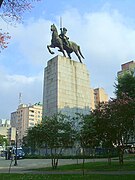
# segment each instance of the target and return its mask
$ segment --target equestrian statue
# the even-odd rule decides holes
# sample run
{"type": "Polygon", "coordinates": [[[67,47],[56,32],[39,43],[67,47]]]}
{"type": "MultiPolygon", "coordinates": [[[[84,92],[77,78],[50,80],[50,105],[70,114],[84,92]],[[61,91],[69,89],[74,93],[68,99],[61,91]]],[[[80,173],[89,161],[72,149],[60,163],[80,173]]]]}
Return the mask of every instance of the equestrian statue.
{"type": "Polygon", "coordinates": [[[52,37],[51,41],[51,45],[47,45],[47,47],[50,53],[53,54],[54,54],[53,50],[52,52],[50,48],[53,48],[58,47],[59,49],[58,51],[62,52],[64,54],[62,55],[66,57],[65,50],[67,54],[70,59],[71,59],[71,55],[69,55],[73,52],[75,53],[78,58],[80,62],[81,63],[82,63],[81,56],[84,60],[84,57],[81,52],[80,48],[81,47],[74,42],[70,41],[69,42],[69,37],[66,36],[67,30],[66,28],[60,28],[61,32],[59,35],[56,27],[53,23],[53,25],[51,25],[52,37]]]}

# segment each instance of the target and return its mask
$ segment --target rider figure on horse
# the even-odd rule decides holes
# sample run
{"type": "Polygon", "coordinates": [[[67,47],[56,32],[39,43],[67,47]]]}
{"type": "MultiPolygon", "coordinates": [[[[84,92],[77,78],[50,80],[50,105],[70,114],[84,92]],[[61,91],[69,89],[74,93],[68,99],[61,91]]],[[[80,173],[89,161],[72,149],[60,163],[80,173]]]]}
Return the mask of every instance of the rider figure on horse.
{"type": "Polygon", "coordinates": [[[63,45],[64,45],[69,48],[70,48],[70,46],[69,37],[66,36],[67,30],[65,27],[64,28],[60,28],[61,32],[62,33],[58,36],[62,39],[63,43],[63,45]]]}

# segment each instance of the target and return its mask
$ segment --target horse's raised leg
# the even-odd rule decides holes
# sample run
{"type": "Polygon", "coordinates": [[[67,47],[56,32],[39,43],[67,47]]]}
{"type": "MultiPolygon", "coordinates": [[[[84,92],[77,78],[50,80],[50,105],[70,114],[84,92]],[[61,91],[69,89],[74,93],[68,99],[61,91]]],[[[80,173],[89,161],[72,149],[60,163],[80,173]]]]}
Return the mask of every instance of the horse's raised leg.
{"type": "Polygon", "coordinates": [[[52,52],[50,48],[55,48],[53,46],[49,45],[47,45],[47,48],[51,54],[54,54],[53,50],[52,52]]]}
{"type": "Polygon", "coordinates": [[[67,52],[69,58],[71,59],[71,57],[70,53],[67,52]]]}
{"type": "Polygon", "coordinates": [[[81,58],[78,52],[79,51],[74,51],[78,58],[80,62],[81,63],[82,63],[81,58]]]}
{"type": "Polygon", "coordinates": [[[66,57],[66,55],[64,51],[64,49],[62,52],[64,57],[66,57]]]}
{"type": "Polygon", "coordinates": [[[63,47],[59,47],[60,50],[58,50],[62,52],[64,57],[66,57],[65,51],[64,51],[63,47]]]}

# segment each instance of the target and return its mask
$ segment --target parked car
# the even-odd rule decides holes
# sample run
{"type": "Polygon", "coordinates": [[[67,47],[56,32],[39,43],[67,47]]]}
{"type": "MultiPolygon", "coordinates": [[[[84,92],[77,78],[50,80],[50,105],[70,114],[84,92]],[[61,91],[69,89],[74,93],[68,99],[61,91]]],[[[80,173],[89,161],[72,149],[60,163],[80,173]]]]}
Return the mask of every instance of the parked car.
{"type": "MultiPolygon", "coordinates": [[[[25,156],[25,154],[22,148],[17,148],[17,159],[23,159],[25,156]]],[[[16,155],[16,148],[13,148],[13,153],[15,157],[16,155]]]]}
{"type": "Polygon", "coordinates": [[[1,153],[1,157],[5,157],[5,154],[8,152],[6,150],[2,150],[1,153]]]}

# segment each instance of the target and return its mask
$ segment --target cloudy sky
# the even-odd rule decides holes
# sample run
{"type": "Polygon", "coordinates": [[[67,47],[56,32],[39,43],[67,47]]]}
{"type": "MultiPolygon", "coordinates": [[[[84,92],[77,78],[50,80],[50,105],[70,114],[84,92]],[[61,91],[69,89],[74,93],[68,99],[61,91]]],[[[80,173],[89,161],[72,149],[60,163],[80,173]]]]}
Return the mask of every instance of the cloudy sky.
{"type": "MultiPolygon", "coordinates": [[[[15,27],[7,24],[0,19],[0,28],[10,33],[11,39],[8,48],[4,50],[0,53],[0,118],[10,118],[10,114],[17,109],[19,102],[19,93],[22,92],[22,103],[31,104],[38,102],[42,102],[43,86],[43,72],[48,60],[59,54],[56,48],[55,51],[55,55],[51,55],[47,50],[46,45],[50,44],[51,36],[50,26],[53,22],[59,30],[60,26],[60,17],[62,17],[63,24],[68,30],[67,34],[70,38],[70,40],[75,42],[80,45],[82,52],[85,57],[84,61],[90,74],[91,87],[95,88],[98,87],[103,87],[109,96],[110,97],[114,97],[114,83],[116,80],[117,73],[120,69],[122,64],[129,61],[134,60],[135,56],[135,12],[134,14],[135,4],[134,0],[67,0],[61,0],[57,1],[53,0],[41,0],[41,2],[35,3],[35,6],[31,12],[25,12],[23,19],[23,24],[19,24],[15,27]]],[[[77,57],[73,53],[71,58],[78,61],[77,57]]]]}

